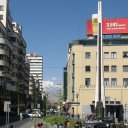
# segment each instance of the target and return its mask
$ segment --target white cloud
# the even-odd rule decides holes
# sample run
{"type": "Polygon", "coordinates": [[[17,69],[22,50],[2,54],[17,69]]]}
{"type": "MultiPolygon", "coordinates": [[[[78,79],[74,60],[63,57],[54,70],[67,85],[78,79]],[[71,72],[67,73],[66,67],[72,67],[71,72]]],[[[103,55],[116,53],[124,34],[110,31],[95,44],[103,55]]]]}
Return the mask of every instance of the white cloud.
{"type": "Polygon", "coordinates": [[[55,77],[50,78],[54,81],[58,79],[55,77]]]}

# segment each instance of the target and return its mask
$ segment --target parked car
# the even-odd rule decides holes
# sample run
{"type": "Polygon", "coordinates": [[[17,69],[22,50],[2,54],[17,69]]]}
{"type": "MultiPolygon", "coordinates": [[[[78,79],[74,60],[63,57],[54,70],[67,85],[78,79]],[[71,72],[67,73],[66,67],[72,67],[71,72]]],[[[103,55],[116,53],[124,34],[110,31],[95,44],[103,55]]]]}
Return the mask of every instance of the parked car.
{"type": "Polygon", "coordinates": [[[111,127],[110,128],[114,126],[115,124],[115,118],[113,117],[107,117],[103,119],[103,122],[106,123],[107,127],[111,127]]]}
{"type": "Polygon", "coordinates": [[[42,113],[40,109],[33,109],[33,112],[37,112],[43,117],[44,116],[43,111],[42,113]]]}
{"type": "Polygon", "coordinates": [[[22,119],[29,118],[31,116],[27,115],[29,114],[25,112],[23,113],[22,114],[22,119]]]}
{"type": "Polygon", "coordinates": [[[86,128],[107,128],[107,125],[103,122],[87,122],[86,124],[86,128]]]}
{"type": "Polygon", "coordinates": [[[31,117],[35,117],[40,118],[43,116],[37,111],[33,111],[34,112],[27,114],[31,117]]]}

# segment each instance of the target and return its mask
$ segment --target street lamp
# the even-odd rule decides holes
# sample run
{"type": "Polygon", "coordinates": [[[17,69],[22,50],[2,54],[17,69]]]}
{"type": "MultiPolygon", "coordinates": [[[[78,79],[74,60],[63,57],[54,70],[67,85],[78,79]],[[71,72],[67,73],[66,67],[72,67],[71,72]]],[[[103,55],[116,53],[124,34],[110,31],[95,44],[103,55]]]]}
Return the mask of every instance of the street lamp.
{"type": "Polygon", "coordinates": [[[127,104],[124,105],[124,111],[125,109],[124,113],[125,111],[125,122],[127,119],[126,120],[127,108],[127,104]]]}
{"type": "Polygon", "coordinates": [[[78,102],[79,92],[76,93],[77,103],[77,115],[78,113],[78,102]]]}
{"type": "Polygon", "coordinates": [[[47,107],[48,101],[48,94],[46,92],[44,95],[44,109],[43,107],[44,111],[44,116],[47,116],[47,109],[48,105],[47,107]]]}
{"type": "MultiPolygon", "coordinates": [[[[38,79],[36,77],[34,82],[35,84],[35,92],[34,90],[35,94],[35,103],[34,107],[36,110],[37,106],[37,95],[38,83],[38,79]]],[[[35,118],[35,128],[36,128],[36,116],[35,118]]]]}

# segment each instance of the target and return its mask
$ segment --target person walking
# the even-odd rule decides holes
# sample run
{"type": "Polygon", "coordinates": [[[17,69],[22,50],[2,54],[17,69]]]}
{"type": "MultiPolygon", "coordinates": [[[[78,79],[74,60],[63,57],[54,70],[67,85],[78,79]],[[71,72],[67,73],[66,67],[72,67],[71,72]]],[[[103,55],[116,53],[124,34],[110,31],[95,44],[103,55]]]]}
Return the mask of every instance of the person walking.
{"type": "Polygon", "coordinates": [[[63,124],[61,123],[60,122],[59,128],[63,128],[63,124]]]}
{"type": "Polygon", "coordinates": [[[64,128],[69,128],[70,127],[70,123],[69,120],[66,119],[64,124],[64,128]]]}
{"type": "Polygon", "coordinates": [[[38,123],[37,126],[37,128],[41,128],[40,125],[40,123],[38,123]]]}
{"type": "Polygon", "coordinates": [[[79,128],[79,121],[77,121],[74,126],[74,128],[79,128]]]}
{"type": "Polygon", "coordinates": [[[40,123],[40,128],[44,128],[44,127],[43,123],[40,123]]]}
{"type": "Polygon", "coordinates": [[[10,128],[14,128],[13,125],[10,125],[10,128]]]}
{"type": "Polygon", "coordinates": [[[55,121],[54,128],[59,128],[57,121],[56,123],[55,121]]]}

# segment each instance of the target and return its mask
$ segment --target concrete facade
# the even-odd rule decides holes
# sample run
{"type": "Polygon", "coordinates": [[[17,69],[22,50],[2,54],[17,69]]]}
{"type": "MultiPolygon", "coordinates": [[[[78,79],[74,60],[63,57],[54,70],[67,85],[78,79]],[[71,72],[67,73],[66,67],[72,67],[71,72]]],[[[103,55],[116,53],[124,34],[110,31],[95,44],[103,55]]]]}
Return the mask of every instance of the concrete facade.
{"type": "MultiPolygon", "coordinates": [[[[96,42],[98,42],[94,39],[88,39],[84,40],[77,40],[72,42],[69,46],[69,50],[67,68],[67,103],[70,103],[70,112],[73,113],[77,114],[78,112],[82,117],[84,112],[87,114],[91,114],[94,112],[95,98],[96,73],[97,55],[97,51],[96,42]],[[74,104],[77,103],[78,101],[78,104],[74,104]]],[[[104,39],[103,48],[103,52],[104,74],[104,84],[105,88],[106,110],[106,115],[109,116],[113,116],[117,117],[122,116],[124,108],[124,105],[128,104],[128,97],[127,99],[128,88],[128,39],[124,39],[120,38],[118,39],[104,39]],[[115,113],[118,109],[119,113],[115,113]],[[113,110],[110,110],[110,105],[111,107],[113,110]],[[116,107],[116,110],[114,111],[114,107],[116,107]]]]}
{"type": "Polygon", "coordinates": [[[0,3],[0,18],[1,16],[0,23],[0,84],[1,82],[0,89],[0,112],[2,113],[3,111],[4,101],[11,101],[12,110],[15,112],[21,108],[28,106],[28,102],[27,101],[29,98],[28,88],[29,86],[29,63],[26,59],[25,57],[26,55],[26,49],[27,45],[22,35],[22,29],[20,25],[16,22],[14,22],[11,16],[9,8],[9,1],[7,0],[1,0],[0,3]]]}

